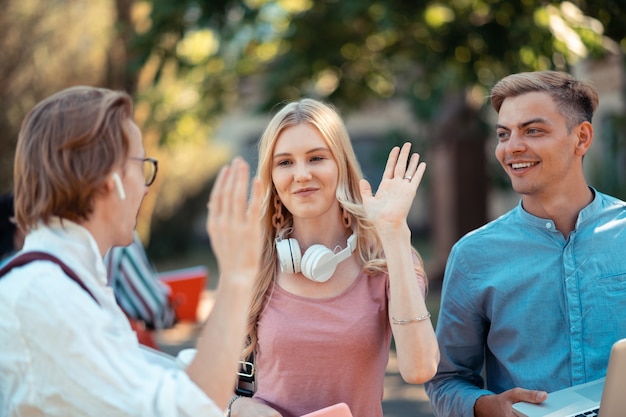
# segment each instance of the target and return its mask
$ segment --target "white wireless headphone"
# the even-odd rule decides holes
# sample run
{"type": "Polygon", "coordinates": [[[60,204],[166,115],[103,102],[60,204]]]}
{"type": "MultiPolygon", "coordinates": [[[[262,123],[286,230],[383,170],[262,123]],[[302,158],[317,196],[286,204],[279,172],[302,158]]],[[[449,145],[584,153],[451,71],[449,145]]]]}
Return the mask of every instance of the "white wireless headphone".
{"type": "Polygon", "coordinates": [[[114,172],[112,175],[112,178],[116,186],[116,187],[120,200],[125,200],[126,196],[124,188],[120,177],[118,173],[114,172]]]}
{"type": "Polygon", "coordinates": [[[349,258],[351,254],[356,248],[356,235],[352,234],[347,240],[347,247],[335,254],[323,244],[317,244],[310,246],[302,256],[300,246],[296,239],[276,239],[276,248],[282,272],[293,274],[300,272],[306,277],[317,282],[324,282],[330,279],[339,263],[349,258]]]}

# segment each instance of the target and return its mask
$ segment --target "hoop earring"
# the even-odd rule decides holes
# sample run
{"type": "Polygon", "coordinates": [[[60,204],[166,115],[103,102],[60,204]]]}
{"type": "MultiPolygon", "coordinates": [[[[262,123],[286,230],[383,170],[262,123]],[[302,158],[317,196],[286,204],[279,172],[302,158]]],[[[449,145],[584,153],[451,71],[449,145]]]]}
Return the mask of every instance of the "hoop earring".
{"type": "Polygon", "coordinates": [[[343,207],[341,207],[342,213],[342,217],[344,225],[347,228],[351,228],[352,222],[352,217],[350,213],[343,207]]]}

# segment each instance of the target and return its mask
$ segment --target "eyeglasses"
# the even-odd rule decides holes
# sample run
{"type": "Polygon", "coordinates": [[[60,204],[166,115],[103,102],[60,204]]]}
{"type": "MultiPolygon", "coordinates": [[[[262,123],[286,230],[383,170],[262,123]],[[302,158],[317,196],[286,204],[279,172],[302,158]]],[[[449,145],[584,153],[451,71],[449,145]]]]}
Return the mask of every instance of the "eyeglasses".
{"type": "Polygon", "coordinates": [[[145,185],[149,186],[153,183],[156,178],[157,173],[158,169],[158,162],[156,159],[152,158],[129,157],[129,159],[137,160],[142,162],[142,166],[143,170],[145,185]]]}

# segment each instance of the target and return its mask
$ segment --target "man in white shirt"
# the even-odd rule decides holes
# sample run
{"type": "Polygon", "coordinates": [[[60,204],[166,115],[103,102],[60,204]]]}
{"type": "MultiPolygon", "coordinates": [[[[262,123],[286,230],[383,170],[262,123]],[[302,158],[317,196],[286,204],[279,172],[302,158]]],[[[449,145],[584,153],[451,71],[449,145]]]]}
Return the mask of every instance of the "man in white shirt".
{"type": "Polygon", "coordinates": [[[0,278],[0,416],[57,416],[86,415],[115,416],[221,416],[233,391],[251,292],[261,256],[260,209],[261,201],[258,181],[252,181],[251,199],[247,200],[249,166],[239,158],[221,170],[211,194],[207,227],[220,271],[215,305],[198,342],[196,356],[185,370],[150,359],[150,354],[141,349],[127,319],[116,303],[112,290],[106,286],[106,274],[102,258],[110,247],[131,244],[140,205],[156,175],[157,161],[146,157],[140,132],[132,118],[132,101],[126,93],[91,87],[74,87],[57,93],[37,104],[24,120],[17,144],[14,177],[15,213],[18,224],[27,234],[21,253],[44,252],[57,258],[70,269],[65,271],[56,263],[46,260],[36,260],[14,268],[0,278]]]}

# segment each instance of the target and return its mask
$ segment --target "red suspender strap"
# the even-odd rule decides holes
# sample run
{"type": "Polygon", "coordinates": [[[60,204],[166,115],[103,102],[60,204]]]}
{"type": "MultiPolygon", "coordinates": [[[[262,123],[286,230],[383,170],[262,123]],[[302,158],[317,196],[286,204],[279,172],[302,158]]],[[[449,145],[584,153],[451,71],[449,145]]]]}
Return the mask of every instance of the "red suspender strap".
{"type": "Polygon", "coordinates": [[[15,267],[19,267],[36,260],[42,260],[56,263],[62,269],[65,274],[79,285],[83,290],[87,292],[96,303],[99,304],[95,297],[73,270],[71,269],[64,263],[61,260],[50,254],[45,252],[32,251],[30,252],[25,252],[16,256],[7,263],[4,267],[0,268],[0,279],[2,277],[15,267]]]}

